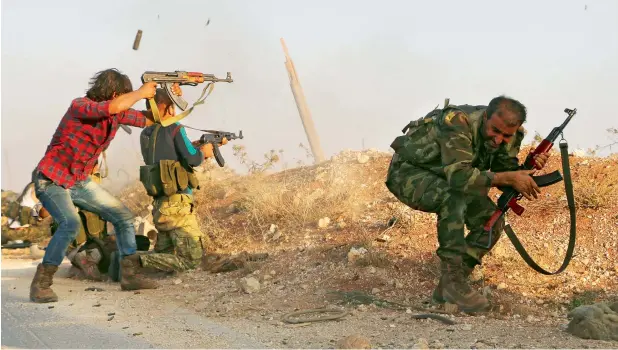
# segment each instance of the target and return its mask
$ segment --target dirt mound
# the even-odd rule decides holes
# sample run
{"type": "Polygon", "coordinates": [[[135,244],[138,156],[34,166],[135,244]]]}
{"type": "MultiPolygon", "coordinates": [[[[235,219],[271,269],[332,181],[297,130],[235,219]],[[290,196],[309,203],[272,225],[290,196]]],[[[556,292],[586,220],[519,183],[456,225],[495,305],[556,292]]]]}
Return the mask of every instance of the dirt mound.
{"type": "MultiPolygon", "coordinates": [[[[272,173],[257,170],[241,176],[215,166],[200,174],[202,188],[195,195],[203,233],[209,235],[214,245],[212,249],[220,253],[268,252],[270,256],[265,262],[246,265],[243,269],[221,275],[198,271],[187,273],[184,288],[165,290],[165,296],[210,317],[240,317],[258,320],[272,320],[269,315],[342,304],[332,295],[370,295],[366,299],[391,301],[406,305],[425,305],[438,282],[439,271],[436,250],[435,215],[411,210],[394,198],[383,184],[391,154],[372,150],[362,152],[346,150],[319,165],[301,166],[272,173]],[[238,286],[243,279],[252,281],[256,292],[248,293],[238,286]]],[[[577,208],[578,236],[575,255],[568,270],[557,276],[543,276],[528,267],[505,236],[485,260],[482,270],[474,276],[474,287],[488,296],[493,306],[486,332],[498,335],[493,343],[511,347],[527,333],[523,327],[532,327],[540,332],[558,332],[559,323],[567,319],[568,311],[581,305],[604,301],[618,300],[618,200],[616,188],[618,181],[618,158],[593,158],[579,153],[570,157],[577,208]]],[[[569,219],[563,182],[543,190],[542,199],[532,202],[523,199],[520,203],[527,209],[521,217],[509,213],[509,220],[529,253],[544,268],[554,270],[562,263],[568,242],[569,219]]],[[[362,319],[376,317],[398,324],[404,318],[381,310],[375,304],[351,303],[345,305],[359,315],[350,327],[364,329],[362,319]]],[[[140,184],[124,193],[125,202],[138,213],[150,203],[140,184]]],[[[546,172],[561,169],[559,152],[552,152],[546,172]]],[[[452,344],[454,340],[440,334],[440,342],[452,344]]],[[[580,347],[570,339],[559,346],[580,347]]],[[[375,320],[366,324],[368,333],[375,327],[375,320]]],[[[530,150],[531,146],[522,150],[521,159],[530,150]]],[[[272,321],[275,328],[282,326],[276,321],[272,321]]],[[[492,190],[491,195],[496,196],[500,191],[492,190]]]]}
{"type": "MultiPolygon", "coordinates": [[[[396,200],[383,185],[391,154],[373,150],[361,152],[348,150],[317,166],[303,166],[270,174],[262,172],[239,176],[213,166],[200,175],[202,189],[197,192],[196,200],[203,231],[211,237],[217,251],[228,253],[238,253],[244,250],[276,252],[304,249],[330,250],[327,260],[341,262],[345,260],[350,247],[365,247],[368,253],[357,263],[366,266],[391,267],[392,272],[411,270],[404,280],[414,282],[416,296],[427,295],[437,282],[435,215],[411,210],[396,200]]],[[[539,311],[547,307],[570,308],[580,304],[615,297],[618,284],[618,245],[618,157],[600,158],[571,155],[570,160],[577,206],[578,236],[575,257],[567,271],[557,276],[549,277],[540,275],[528,267],[518,255],[507,238],[503,238],[483,266],[485,292],[495,291],[493,299],[505,301],[501,304],[505,312],[511,312],[523,303],[539,311]]],[[[529,253],[546,269],[555,270],[564,257],[568,240],[569,220],[563,182],[542,190],[542,199],[532,202],[521,200],[526,210],[521,217],[510,213],[509,220],[529,253]]],[[[122,198],[137,214],[144,210],[149,201],[140,184],[124,191],[122,198]]],[[[553,152],[545,171],[561,170],[560,153],[553,152]]],[[[522,161],[531,146],[521,151],[522,161]]],[[[492,189],[491,196],[497,196],[500,192],[492,189]]]]}
{"type": "MultiPolygon", "coordinates": [[[[575,255],[568,269],[558,276],[543,276],[528,267],[505,236],[485,260],[481,271],[475,275],[473,286],[488,296],[494,306],[486,318],[474,318],[459,314],[447,315],[459,324],[446,328],[440,322],[411,320],[409,313],[416,313],[415,307],[425,307],[439,276],[434,215],[411,210],[394,198],[383,184],[391,154],[372,150],[360,152],[347,150],[319,165],[301,166],[268,174],[261,166],[243,176],[211,164],[199,173],[201,188],[195,196],[202,231],[210,236],[215,253],[229,254],[269,252],[268,260],[246,263],[241,269],[224,273],[213,273],[197,270],[180,274],[163,282],[167,287],[155,291],[158,300],[167,300],[266,339],[274,346],[302,347],[309,343],[314,347],[331,347],[346,334],[363,334],[380,347],[405,347],[427,343],[431,347],[528,347],[613,347],[607,343],[586,341],[565,335],[568,311],[582,305],[618,301],[618,200],[616,186],[618,179],[618,158],[595,158],[577,154],[570,157],[577,208],[578,235],[575,255]],[[292,329],[276,319],[291,311],[342,306],[351,311],[344,321],[292,329]],[[238,319],[251,320],[258,328],[249,329],[238,319]],[[404,305],[403,309],[392,310],[384,305],[404,305]],[[479,334],[487,335],[481,342],[479,334]]],[[[543,197],[535,202],[521,201],[526,210],[521,217],[509,213],[509,220],[529,253],[544,269],[555,270],[560,264],[567,248],[569,219],[563,184],[559,183],[543,190],[543,197]]],[[[123,189],[120,198],[136,215],[147,216],[151,202],[140,182],[123,189]]],[[[553,152],[546,171],[560,170],[560,154],[553,152]]]]}

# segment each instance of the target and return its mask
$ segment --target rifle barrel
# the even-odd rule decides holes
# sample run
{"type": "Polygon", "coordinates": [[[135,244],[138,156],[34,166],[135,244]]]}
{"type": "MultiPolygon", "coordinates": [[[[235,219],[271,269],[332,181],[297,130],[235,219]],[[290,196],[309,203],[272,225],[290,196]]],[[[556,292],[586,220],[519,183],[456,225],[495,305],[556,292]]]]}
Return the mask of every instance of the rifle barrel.
{"type": "Polygon", "coordinates": [[[559,128],[561,129],[559,130],[564,130],[569,122],[570,122],[572,118],[573,118],[577,111],[577,109],[575,109],[571,110],[567,108],[565,111],[568,115],[568,116],[564,122],[559,128]]]}

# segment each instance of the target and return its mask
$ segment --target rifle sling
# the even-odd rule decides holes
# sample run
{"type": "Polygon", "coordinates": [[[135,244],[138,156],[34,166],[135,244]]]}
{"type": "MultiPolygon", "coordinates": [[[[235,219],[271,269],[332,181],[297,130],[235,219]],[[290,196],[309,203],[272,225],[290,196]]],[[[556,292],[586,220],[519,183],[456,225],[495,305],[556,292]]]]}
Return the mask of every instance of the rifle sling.
{"type": "Polygon", "coordinates": [[[188,109],[180,114],[159,122],[164,126],[168,126],[177,122],[183,119],[191,113],[196,106],[205,103],[205,99],[209,96],[213,89],[215,85],[210,81],[204,88],[200,96],[196,102],[188,109]],[[208,89],[208,94],[205,93],[208,89]]]}
{"type": "Polygon", "coordinates": [[[154,165],[155,163],[155,152],[156,144],[158,133],[161,127],[161,125],[156,123],[153,131],[149,139],[149,144],[147,152],[147,157],[149,161],[149,165],[154,165]]]}
{"type": "Polygon", "coordinates": [[[565,258],[560,268],[554,272],[550,272],[542,268],[537,264],[535,262],[526,251],[509,224],[505,225],[504,230],[514,247],[523,259],[531,268],[540,273],[546,275],[553,275],[558,274],[565,270],[572,258],[575,246],[576,238],[576,212],[571,175],[569,164],[568,148],[568,144],[560,142],[560,146],[565,189],[569,210],[570,218],[570,231],[569,242],[565,258]]]}

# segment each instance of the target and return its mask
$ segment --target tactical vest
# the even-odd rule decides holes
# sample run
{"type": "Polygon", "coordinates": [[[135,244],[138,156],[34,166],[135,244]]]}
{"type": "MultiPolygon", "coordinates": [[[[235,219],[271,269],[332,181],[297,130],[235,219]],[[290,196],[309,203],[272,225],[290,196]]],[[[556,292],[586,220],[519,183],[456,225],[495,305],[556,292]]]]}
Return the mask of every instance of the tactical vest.
{"type": "MultiPolygon", "coordinates": [[[[148,195],[155,197],[167,196],[168,197],[180,192],[184,191],[188,188],[195,189],[199,189],[199,182],[195,173],[192,167],[183,165],[181,162],[173,160],[161,160],[155,164],[155,150],[157,137],[161,127],[159,123],[155,124],[153,133],[149,136],[145,136],[143,132],[140,137],[140,144],[146,165],[140,167],[140,181],[143,185],[148,195]]],[[[176,126],[172,134],[172,138],[178,131],[180,126],[176,126]]]]}

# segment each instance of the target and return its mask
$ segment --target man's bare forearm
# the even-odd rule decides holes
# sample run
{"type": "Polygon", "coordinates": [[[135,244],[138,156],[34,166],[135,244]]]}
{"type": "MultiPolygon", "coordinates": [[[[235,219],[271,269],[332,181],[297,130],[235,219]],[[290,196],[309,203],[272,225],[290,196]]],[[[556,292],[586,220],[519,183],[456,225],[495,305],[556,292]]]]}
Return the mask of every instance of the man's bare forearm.
{"type": "Polygon", "coordinates": [[[511,182],[510,172],[500,172],[498,173],[494,173],[494,176],[491,184],[493,187],[506,186],[510,186],[511,182]]]}
{"type": "Polygon", "coordinates": [[[140,90],[135,90],[137,91],[130,92],[122,95],[111,101],[109,108],[109,114],[116,114],[127,110],[132,107],[135,103],[144,98],[140,90]]]}

